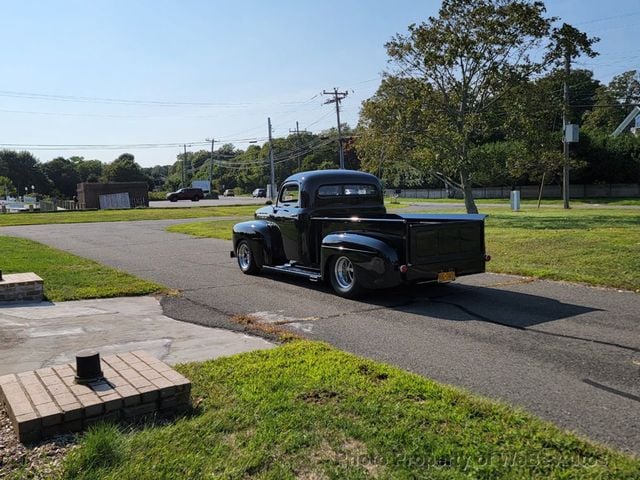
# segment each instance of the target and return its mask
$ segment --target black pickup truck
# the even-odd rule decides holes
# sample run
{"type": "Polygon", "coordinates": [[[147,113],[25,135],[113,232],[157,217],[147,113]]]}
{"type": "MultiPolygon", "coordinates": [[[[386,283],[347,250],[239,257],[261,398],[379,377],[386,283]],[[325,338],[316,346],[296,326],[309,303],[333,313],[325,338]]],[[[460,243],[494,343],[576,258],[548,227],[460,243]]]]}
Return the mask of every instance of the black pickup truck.
{"type": "Polygon", "coordinates": [[[236,257],[240,268],[246,274],[255,274],[263,270],[277,271],[307,278],[312,281],[329,281],[338,295],[352,299],[367,290],[385,288],[407,283],[430,282],[449,282],[460,276],[485,272],[485,262],[491,258],[485,253],[484,230],[484,215],[418,214],[388,214],[385,209],[381,184],[375,176],[358,171],[340,170],[323,170],[298,173],[287,178],[280,189],[275,205],[271,204],[257,210],[254,220],[236,224],[233,228],[233,249],[231,256],[236,257]]]}

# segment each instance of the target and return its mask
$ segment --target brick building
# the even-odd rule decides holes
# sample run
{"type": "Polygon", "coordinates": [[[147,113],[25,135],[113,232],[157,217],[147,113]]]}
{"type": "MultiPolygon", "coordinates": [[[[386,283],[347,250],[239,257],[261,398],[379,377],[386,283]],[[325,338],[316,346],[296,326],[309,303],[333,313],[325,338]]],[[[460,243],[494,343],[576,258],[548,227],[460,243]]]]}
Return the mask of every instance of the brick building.
{"type": "Polygon", "coordinates": [[[98,183],[85,182],[77,184],[77,193],[78,203],[85,208],[92,209],[100,209],[100,195],[128,194],[131,207],[145,206],[149,207],[148,188],[147,182],[118,182],[98,183]]]}

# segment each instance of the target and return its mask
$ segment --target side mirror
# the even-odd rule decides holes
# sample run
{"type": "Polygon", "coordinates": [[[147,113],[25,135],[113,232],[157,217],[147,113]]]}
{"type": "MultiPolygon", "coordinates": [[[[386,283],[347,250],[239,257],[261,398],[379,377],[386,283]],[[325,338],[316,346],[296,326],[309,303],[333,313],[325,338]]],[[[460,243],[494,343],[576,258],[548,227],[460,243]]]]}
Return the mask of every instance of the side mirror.
{"type": "Polygon", "coordinates": [[[274,203],[270,200],[267,200],[265,203],[265,205],[271,205],[274,203]]]}

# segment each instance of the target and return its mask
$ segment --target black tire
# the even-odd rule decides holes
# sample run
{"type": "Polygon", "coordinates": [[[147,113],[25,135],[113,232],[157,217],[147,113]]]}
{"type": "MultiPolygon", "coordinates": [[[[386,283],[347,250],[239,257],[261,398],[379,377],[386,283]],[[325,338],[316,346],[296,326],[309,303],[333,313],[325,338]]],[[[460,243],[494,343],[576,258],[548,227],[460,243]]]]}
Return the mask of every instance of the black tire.
{"type": "Polygon", "coordinates": [[[177,202],[178,198],[177,200],[177,197],[170,197],[169,200],[171,202],[177,202]]]}
{"type": "Polygon", "coordinates": [[[196,197],[195,195],[192,199],[193,202],[198,202],[200,199],[200,197],[196,195],[196,197]]]}
{"type": "Polygon", "coordinates": [[[254,275],[260,272],[262,265],[262,259],[260,254],[256,254],[255,249],[252,248],[248,240],[240,240],[236,247],[236,257],[241,271],[245,274],[254,275]]]}
{"type": "Polygon", "coordinates": [[[356,298],[362,295],[365,290],[358,281],[356,271],[350,258],[345,255],[338,255],[331,258],[329,274],[331,285],[337,295],[346,298],[356,298]]]}

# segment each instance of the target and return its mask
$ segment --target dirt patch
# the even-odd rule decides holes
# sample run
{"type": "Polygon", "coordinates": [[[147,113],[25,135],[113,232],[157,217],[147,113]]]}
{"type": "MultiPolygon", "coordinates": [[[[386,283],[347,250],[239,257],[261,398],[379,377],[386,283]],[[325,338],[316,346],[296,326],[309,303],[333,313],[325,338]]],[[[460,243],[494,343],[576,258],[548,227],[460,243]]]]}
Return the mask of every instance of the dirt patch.
{"type": "Polygon", "coordinates": [[[388,378],[388,374],[384,372],[379,372],[370,366],[366,364],[361,364],[358,368],[359,373],[370,378],[372,380],[378,382],[382,382],[388,378]]]}
{"type": "Polygon", "coordinates": [[[76,443],[76,438],[74,434],[59,435],[37,443],[25,445],[19,442],[9,418],[4,408],[0,405],[0,479],[7,478],[12,474],[17,478],[49,479],[54,477],[59,470],[63,459],[67,453],[76,443]]]}
{"type": "Polygon", "coordinates": [[[359,468],[365,471],[367,475],[373,478],[382,478],[383,467],[378,463],[376,458],[367,454],[367,446],[362,442],[352,438],[346,438],[336,446],[332,446],[327,440],[323,440],[318,447],[313,450],[309,456],[307,465],[295,473],[297,479],[312,480],[317,480],[331,478],[325,472],[323,466],[326,462],[337,464],[348,464],[359,468]]]}
{"type": "Polygon", "coordinates": [[[264,323],[254,316],[248,315],[236,315],[232,317],[233,322],[244,326],[245,330],[251,333],[261,334],[268,337],[284,343],[296,340],[300,340],[304,338],[298,334],[291,331],[280,325],[271,323],[264,323]]]}
{"type": "Polygon", "coordinates": [[[339,396],[336,392],[327,390],[311,390],[313,391],[303,393],[298,396],[298,398],[308,403],[321,404],[327,403],[330,400],[339,396]]]}

